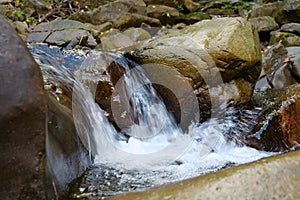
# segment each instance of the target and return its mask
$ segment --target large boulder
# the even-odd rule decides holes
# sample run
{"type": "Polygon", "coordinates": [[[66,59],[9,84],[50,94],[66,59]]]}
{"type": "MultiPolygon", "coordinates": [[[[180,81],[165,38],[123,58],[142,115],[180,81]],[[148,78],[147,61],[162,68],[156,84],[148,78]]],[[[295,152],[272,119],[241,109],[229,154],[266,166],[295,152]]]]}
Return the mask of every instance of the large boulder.
{"type": "Polygon", "coordinates": [[[151,200],[168,198],[176,200],[185,199],[195,200],[198,199],[224,199],[224,197],[232,199],[299,199],[300,197],[299,191],[300,179],[298,178],[300,175],[300,150],[297,151],[262,159],[257,161],[217,172],[171,184],[167,184],[157,188],[153,188],[143,192],[130,193],[117,196],[111,199],[117,199],[128,200],[132,199],[141,200],[151,200]]]}
{"type": "MultiPolygon", "coordinates": [[[[160,74],[161,70],[159,66],[163,66],[177,74],[173,79],[175,80],[179,77],[190,84],[198,98],[203,109],[209,109],[211,103],[216,99],[221,103],[220,101],[232,100],[236,104],[244,103],[250,100],[255,83],[261,71],[261,57],[258,34],[250,23],[241,18],[222,18],[211,20],[205,20],[170,34],[144,44],[140,48],[126,54],[131,59],[142,65],[142,67],[153,65],[151,74],[160,74]]],[[[178,98],[180,104],[187,101],[193,94],[186,94],[178,98]]],[[[161,75],[161,80],[165,79],[164,83],[172,81],[172,78],[161,75]]],[[[159,88],[159,94],[167,94],[166,90],[159,88]]],[[[174,111],[175,115],[179,115],[178,111],[174,111]]],[[[181,90],[179,84],[176,90],[181,90]]]]}
{"type": "Polygon", "coordinates": [[[0,27],[1,31],[0,38],[0,81],[1,85],[0,90],[0,126],[1,132],[0,136],[1,140],[0,151],[1,158],[0,171],[0,199],[46,199],[44,183],[45,165],[45,135],[46,129],[45,125],[46,115],[46,106],[44,97],[43,82],[41,72],[22,40],[8,23],[3,16],[0,15],[0,27]]]}

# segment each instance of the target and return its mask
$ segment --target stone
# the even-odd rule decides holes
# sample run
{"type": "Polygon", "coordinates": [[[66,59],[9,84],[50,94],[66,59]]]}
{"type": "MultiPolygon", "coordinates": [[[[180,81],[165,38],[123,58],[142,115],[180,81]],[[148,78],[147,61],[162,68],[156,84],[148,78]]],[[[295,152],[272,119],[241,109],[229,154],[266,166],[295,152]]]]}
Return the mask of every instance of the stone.
{"type": "Polygon", "coordinates": [[[292,22],[296,23],[300,23],[300,1],[288,0],[287,1],[283,1],[282,5],[280,6],[276,16],[276,20],[280,25],[288,23],[292,23],[292,22]]]}
{"type": "Polygon", "coordinates": [[[48,130],[47,135],[47,173],[48,179],[46,183],[46,187],[51,188],[47,195],[48,199],[55,199],[55,192],[52,184],[55,183],[56,191],[61,198],[68,190],[68,184],[72,182],[75,179],[81,176],[82,174],[92,163],[89,157],[89,153],[86,148],[82,143],[79,138],[77,134],[77,130],[75,126],[73,117],[72,110],[57,100],[55,96],[48,91],[47,94],[47,104],[48,108],[47,117],[47,126],[48,130]]]}
{"type": "Polygon", "coordinates": [[[288,52],[288,56],[291,60],[291,67],[290,65],[291,69],[292,76],[296,79],[299,84],[300,82],[300,47],[288,47],[286,48],[288,52]]]}
{"type": "Polygon", "coordinates": [[[271,35],[270,44],[275,44],[279,42],[283,44],[285,47],[294,46],[300,46],[300,37],[292,33],[290,33],[274,31],[275,32],[271,32],[271,35]]]}
{"type": "Polygon", "coordinates": [[[275,20],[271,17],[267,16],[263,16],[263,17],[250,18],[249,21],[250,22],[254,25],[258,32],[269,31],[275,30],[278,29],[278,25],[275,20]]]}
{"type": "Polygon", "coordinates": [[[159,19],[162,24],[173,24],[178,17],[179,17],[179,13],[177,9],[175,8],[170,7],[162,5],[148,5],[146,10],[147,14],[147,16],[154,18],[159,19]]]}
{"type": "Polygon", "coordinates": [[[0,52],[0,80],[1,84],[0,93],[0,119],[1,139],[0,152],[2,160],[0,166],[0,199],[46,199],[46,191],[44,187],[45,171],[45,135],[46,129],[45,125],[46,115],[46,107],[44,95],[42,75],[38,65],[35,62],[22,40],[17,34],[4,17],[0,15],[0,43],[1,47],[0,52]]]}
{"type": "Polygon", "coordinates": [[[286,32],[293,33],[299,36],[300,36],[300,23],[287,23],[289,24],[285,24],[281,26],[280,31],[282,32],[286,32]]]}
{"type": "Polygon", "coordinates": [[[101,41],[102,49],[105,50],[118,50],[123,48],[132,46],[144,40],[150,39],[151,35],[145,30],[141,28],[130,28],[122,32],[114,30],[104,33],[101,37],[101,41]]]}
{"type": "Polygon", "coordinates": [[[221,200],[225,197],[229,197],[232,199],[280,199],[284,198],[289,199],[299,199],[300,197],[299,191],[300,179],[298,178],[300,175],[300,150],[266,158],[250,163],[227,169],[190,179],[171,184],[167,184],[141,192],[129,193],[113,197],[112,199],[129,200],[133,199],[142,200],[150,200],[161,199],[168,197],[175,200],[186,199],[195,200],[200,198],[203,199],[212,199],[221,200]]]}
{"type": "Polygon", "coordinates": [[[177,21],[186,23],[188,25],[193,24],[200,21],[207,19],[210,19],[210,16],[207,14],[203,12],[191,12],[193,13],[184,14],[180,14],[179,19],[177,21]]]}
{"type": "Polygon", "coordinates": [[[81,45],[82,46],[95,47],[97,44],[97,37],[99,34],[98,30],[93,29],[82,23],[77,21],[71,20],[64,20],[58,19],[53,21],[39,24],[34,29],[26,38],[26,42],[32,43],[33,42],[37,43],[38,42],[44,42],[60,46],[66,46],[70,44],[69,46],[81,45]]]}
{"type": "Polygon", "coordinates": [[[263,66],[263,73],[262,73],[260,78],[256,85],[256,88],[276,88],[278,89],[286,87],[293,84],[298,83],[293,74],[291,68],[292,70],[292,62],[285,63],[284,61],[288,56],[288,52],[284,46],[280,43],[277,44],[273,46],[265,52],[264,51],[263,66]]]}
{"type": "Polygon", "coordinates": [[[143,22],[152,25],[158,25],[160,24],[159,20],[151,18],[146,16],[146,4],[141,0],[135,1],[137,0],[118,0],[104,5],[97,8],[92,11],[86,12],[79,12],[74,14],[69,17],[72,19],[96,25],[102,24],[106,22],[111,22],[114,28],[118,28],[122,29],[132,27],[139,27],[143,22]]]}
{"type": "Polygon", "coordinates": [[[195,2],[192,0],[183,0],[181,1],[184,6],[191,12],[197,11],[201,6],[199,3],[195,2]]]}
{"type": "Polygon", "coordinates": [[[262,107],[263,111],[258,118],[257,123],[251,133],[247,134],[244,143],[250,146],[261,150],[270,151],[280,151],[280,152],[297,148],[300,143],[300,129],[299,124],[300,120],[298,111],[300,110],[300,89],[299,84],[295,84],[281,90],[277,90],[271,89],[266,91],[258,92],[253,96],[253,100],[256,105],[264,105],[266,100],[271,98],[268,96],[275,97],[270,100],[268,104],[262,107]],[[275,92],[275,95],[271,94],[275,92]]]}
{"type": "Polygon", "coordinates": [[[141,41],[147,40],[151,38],[151,37],[150,33],[145,30],[141,28],[130,28],[126,30],[122,33],[130,39],[135,43],[141,41]]]}
{"type": "Polygon", "coordinates": [[[280,4],[279,2],[274,2],[272,3],[262,4],[254,6],[251,10],[251,12],[250,17],[252,18],[266,16],[270,16],[270,17],[274,15],[280,4]]]}
{"type": "MultiPolygon", "coordinates": [[[[227,87],[233,89],[237,92],[223,94],[224,98],[228,98],[237,103],[245,102],[249,101],[253,88],[261,70],[261,58],[259,40],[257,33],[249,22],[241,18],[222,18],[211,20],[204,20],[195,24],[175,32],[147,42],[143,44],[142,48],[131,51],[126,56],[138,63],[143,67],[146,64],[161,66],[174,70],[188,82],[200,99],[201,93],[209,87],[211,89],[220,85],[220,75],[222,78],[222,83],[231,83],[227,87]],[[239,88],[236,84],[233,88],[234,83],[243,83],[244,88],[239,88]],[[243,97],[238,97],[239,91],[244,91],[243,97]]],[[[201,102],[208,105],[208,102],[201,102]]],[[[179,101],[184,101],[184,97],[179,101]]]]}
{"type": "Polygon", "coordinates": [[[143,1],[147,4],[145,5],[163,5],[171,7],[176,7],[178,5],[178,1],[176,0],[145,0],[143,1]]]}

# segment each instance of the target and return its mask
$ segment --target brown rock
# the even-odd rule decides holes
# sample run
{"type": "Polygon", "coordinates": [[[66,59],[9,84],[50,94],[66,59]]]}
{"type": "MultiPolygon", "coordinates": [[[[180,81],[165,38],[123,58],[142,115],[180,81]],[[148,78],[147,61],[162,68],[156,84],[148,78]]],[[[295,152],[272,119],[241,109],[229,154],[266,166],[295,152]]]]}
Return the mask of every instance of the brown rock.
{"type": "Polygon", "coordinates": [[[0,80],[1,84],[0,93],[0,126],[1,132],[0,136],[1,140],[0,150],[1,154],[0,175],[1,179],[0,184],[0,199],[46,199],[44,184],[45,162],[45,116],[46,105],[45,107],[43,84],[41,71],[24,44],[17,34],[4,17],[0,16],[0,27],[1,31],[0,38],[0,80]]]}
{"type": "Polygon", "coordinates": [[[258,124],[254,128],[251,134],[248,134],[245,139],[245,143],[252,147],[262,150],[271,151],[281,151],[288,150],[299,145],[300,141],[300,114],[299,116],[300,108],[300,84],[295,84],[283,90],[278,94],[278,91],[269,91],[270,94],[266,93],[268,96],[259,93],[254,96],[255,103],[261,104],[261,102],[265,102],[269,96],[275,96],[274,100],[269,100],[268,107],[264,108],[265,110],[258,119],[258,124]],[[276,92],[277,95],[271,95],[276,92]]]}

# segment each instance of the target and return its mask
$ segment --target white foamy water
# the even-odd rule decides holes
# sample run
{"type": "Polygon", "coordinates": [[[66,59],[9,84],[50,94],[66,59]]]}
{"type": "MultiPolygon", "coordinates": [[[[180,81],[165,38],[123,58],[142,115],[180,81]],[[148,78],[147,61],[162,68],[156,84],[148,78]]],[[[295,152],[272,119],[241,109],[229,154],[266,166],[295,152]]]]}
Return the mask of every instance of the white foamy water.
{"type": "MultiPolygon", "coordinates": [[[[90,156],[94,158],[94,164],[100,164],[122,170],[120,182],[126,182],[128,178],[135,179],[133,176],[137,175],[136,170],[140,176],[135,177],[138,179],[144,179],[151,185],[158,185],[167,182],[181,180],[217,170],[230,165],[237,165],[253,161],[268,156],[272,155],[272,153],[262,152],[246,146],[239,146],[231,142],[228,142],[225,135],[230,128],[234,129],[236,125],[231,121],[230,116],[226,119],[211,119],[201,124],[191,122],[191,124],[185,134],[174,121],[173,117],[168,112],[162,101],[157,95],[150,82],[144,74],[142,69],[137,66],[133,69],[128,66],[133,64],[118,55],[109,56],[110,59],[117,60],[125,69],[124,79],[121,80],[120,93],[115,93],[113,97],[113,101],[125,101],[125,109],[119,117],[130,116],[134,124],[118,133],[112,124],[109,123],[105,113],[95,102],[93,94],[79,81],[81,77],[78,78],[66,68],[62,62],[56,58],[45,54],[42,50],[35,50],[34,57],[41,67],[45,78],[53,82],[57,81],[72,89],[72,109],[74,121],[78,134],[83,143],[90,152],[90,156]],[[130,137],[127,139],[120,139],[124,133],[130,137]],[[123,171],[128,169],[128,173],[123,171]],[[126,96],[125,100],[121,99],[126,96]]],[[[82,62],[81,67],[87,67],[85,62],[82,62]]],[[[92,59],[88,55],[85,59],[92,59]]],[[[100,54],[94,53],[93,56],[100,54]]]]}

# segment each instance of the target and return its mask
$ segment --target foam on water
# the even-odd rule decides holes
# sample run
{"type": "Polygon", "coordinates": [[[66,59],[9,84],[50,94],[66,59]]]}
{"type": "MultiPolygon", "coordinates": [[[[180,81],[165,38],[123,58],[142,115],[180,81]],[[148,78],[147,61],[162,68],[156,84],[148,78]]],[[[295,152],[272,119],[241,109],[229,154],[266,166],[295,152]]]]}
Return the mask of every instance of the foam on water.
{"type": "MultiPolygon", "coordinates": [[[[132,120],[137,122],[122,132],[130,136],[128,140],[120,140],[122,137],[108,121],[105,113],[95,102],[93,94],[85,87],[73,73],[71,73],[57,57],[49,55],[49,53],[35,47],[32,52],[36,60],[41,66],[45,79],[49,79],[62,82],[73,90],[72,101],[72,108],[74,120],[78,134],[84,144],[90,151],[95,163],[109,167],[113,167],[117,175],[119,170],[123,171],[118,183],[131,182],[128,178],[136,180],[143,178],[141,185],[147,187],[162,184],[166,182],[176,181],[215,171],[228,165],[236,165],[253,161],[268,156],[272,155],[272,153],[262,152],[246,146],[239,146],[232,142],[228,142],[225,136],[226,132],[230,129],[235,129],[235,124],[230,115],[225,121],[215,118],[201,124],[191,123],[187,132],[184,134],[174,121],[173,117],[168,113],[166,108],[140,67],[136,65],[134,70],[129,66],[134,64],[118,55],[110,55],[110,59],[118,61],[125,69],[124,81],[122,87],[125,95],[131,103],[124,112],[131,112],[132,120]]],[[[113,96],[114,101],[120,101],[120,93],[113,96]]],[[[101,57],[97,51],[90,55],[101,57]]],[[[93,59],[88,56],[83,59],[93,59]]],[[[90,66],[83,66],[81,61],[81,68],[90,66]]],[[[243,131],[243,126],[238,128],[243,131]]]]}

